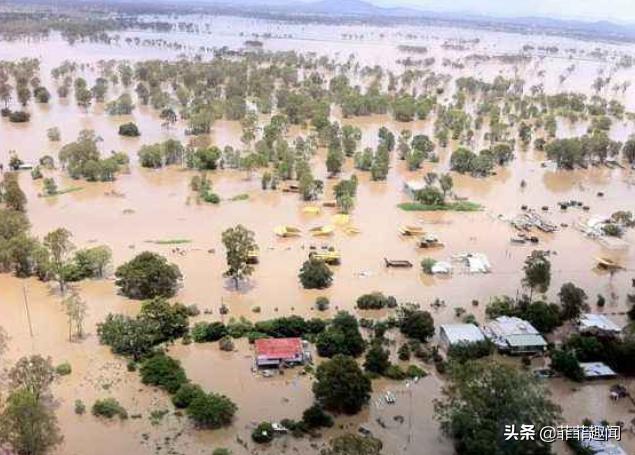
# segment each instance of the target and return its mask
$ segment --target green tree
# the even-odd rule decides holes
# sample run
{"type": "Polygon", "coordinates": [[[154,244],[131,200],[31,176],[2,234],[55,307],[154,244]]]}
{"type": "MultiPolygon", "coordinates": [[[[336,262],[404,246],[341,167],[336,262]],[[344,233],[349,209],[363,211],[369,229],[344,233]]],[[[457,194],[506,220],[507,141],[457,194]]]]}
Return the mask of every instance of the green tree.
{"type": "Polygon", "coordinates": [[[50,409],[28,389],[19,389],[11,392],[0,412],[0,446],[6,446],[16,454],[27,455],[44,455],[49,452],[62,441],[60,432],[54,412],[50,409]]]}
{"type": "Polygon", "coordinates": [[[258,251],[258,247],[254,239],[254,233],[241,225],[225,230],[222,234],[222,241],[226,249],[226,260],[228,268],[223,275],[233,279],[235,284],[237,290],[239,282],[252,274],[254,269],[249,260],[250,255],[258,251]]]}
{"type": "Polygon", "coordinates": [[[562,286],[558,294],[562,308],[561,311],[561,316],[563,320],[571,320],[579,318],[583,311],[588,311],[589,307],[587,303],[587,295],[584,290],[576,286],[572,283],[564,283],[562,286]]]}
{"type": "Polygon", "coordinates": [[[523,285],[530,288],[530,302],[535,290],[542,293],[546,292],[549,287],[551,279],[551,265],[546,252],[535,250],[526,258],[523,269],[525,274],[522,281],[523,285]]]}
{"type": "Polygon", "coordinates": [[[75,292],[71,292],[62,302],[68,319],[69,341],[72,341],[73,337],[73,333],[80,340],[83,336],[83,330],[84,322],[87,312],[87,303],[75,292]]]}
{"type": "Polygon", "coordinates": [[[183,384],[187,383],[187,378],[185,372],[181,366],[180,362],[162,353],[157,353],[145,360],[142,364],[140,370],[141,379],[144,384],[155,385],[165,390],[171,394],[176,393],[183,384]]]}
{"type": "Polygon", "coordinates": [[[354,358],[344,355],[337,355],[331,359],[319,365],[316,372],[316,380],[312,387],[317,402],[326,409],[335,412],[342,412],[348,414],[356,414],[369,401],[372,390],[370,379],[364,375],[354,358]]]}
{"type": "Polygon", "coordinates": [[[382,347],[381,342],[376,340],[371,345],[371,346],[367,352],[364,364],[364,369],[369,372],[382,375],[390,365],[389,356],[389,352],[382,347]]]}
{"type": "Polygon", "coordinates": [[[27,201],[26,196],[19,185],[16,173],[10,172],[6,172],[4,175],[0,193],[1,199],[4,203],[7,209],[23,212],[26,210],[26,205],[27,201]]]}
{"type": "Polygon", "coordinates": [[[551,368],[556,371],[561,373],[566,377],[574,381],[579,382],[584,381],[584,371],[576,357],[575,353],[573,351],[563,350],[556,350],[551,353],[551,368]]]}
{"type": "Polygon", "coordinates": [[[323,357],[332,357],[338,354],[343,354],[348,356],[357,357],[364,352],[366,344],[359,330],[359,325],[357,319],[352,315],[346,312],[339,312],[333,319],[327,328],[319,334],[316,343],[318,354],[323,357]]]}
{"type": "Polygon", "coordinates": [[[434,335],[434,320],[429,312],[420,310],[410,306],[404,306],[399,309],[398,315],[399,327],[401,332],[408,337],[418,340],[421,342],[425,342],[434,335]]]}
{"type": "Polygon", "coordinates": [[[197,395],[186,409],[187,414],[199,427],[215,429],[224,426],[229,425],[233,419],[234,415],[237,410],[237,406],[227,397],[223,395],[212,393],[197,395]]]}
{"type": "Polygon", "coordinates": [[[65,291],[66,279],[65,269],[67,265],[68,254],[75,248],[70,239],[72,236],[71,232],[64,228],[59,228],[47,234],[44,238],[44,246],[47,247],[51,254],[51,270],[59,284],[62,295],[65,291]]]}
{"type": "Polygon", "coordinates": [[[44,396],[48,395],[50,386],[55,378],[55,371],[50,358],[45,358],[39,355],[33,355],[29,357],[22,357],[8,373],[9,383],[9,387],[11,391],[25,390],[29,392],[37,402],[44,396]]]}
{"type": "Polygon", "coordinates": [[[455,449],[458,455],[479,454],[521,455],[546,454],[551,453],[550,444],[542,441],[538,438],[534,440],[505,440],[503,432],[506,425],[513,425],[517,428],[529,424],[539,428],[546,426],[554,426],[560,419],[560,408],[550,401],[548,393],[537,380],[513,366],[491,361],[469,361],[465,363],[455,365],[450,369],[449,382],[443,389],[443,398],[435,402],[435,414],[444,433],[454,440],[455,449]]]}
{"type": "Polygon", "coordinates": [[[299,275],[300,281],[305,289],[321,289],[329,287],[331,285],[333,277],[333,273],[325,263],[326,262],[312,258],[306,261],[305,261],[300,270],[299,275]]]}
{"type": "Polygon", "coordinates": [[[177,265],[168,263],[166,259],[158,254],[150,252],[142,252],[130,261],[117,268],[115,275],[117,279],[115,283],[124,295],[133,299],[148,299],[156,297],[172,297],[176,292],[182,278],[181,273],[177,265]]]}

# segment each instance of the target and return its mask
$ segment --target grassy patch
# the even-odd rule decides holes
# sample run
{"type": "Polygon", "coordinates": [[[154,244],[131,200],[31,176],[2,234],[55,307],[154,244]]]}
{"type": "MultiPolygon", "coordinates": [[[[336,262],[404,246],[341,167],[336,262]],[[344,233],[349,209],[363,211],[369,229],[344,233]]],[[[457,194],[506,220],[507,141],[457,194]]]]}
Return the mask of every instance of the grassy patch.
{"type": "Polygon", "coordinates": [[[248,200],[249,198],[249,194],[244,193],[233,196],[230,200],[233,201],[237,201],[248,200]]]}
{"type": "Polygon", "coordinates": [[[83,190],[83,187],[69,187],[69,188],[58,190],[56,193],[52,194],[41,194],[43,195],[41,196],[46,198],[59,196],[64,194],[71,193],[83,190]]]}
{"type": "Polygon", "coordinates": [[[162,240],[146,240],[146,243],[150,243],[158,245],[170,245],[187,244],[192,242],[192,240],[188,239],[166,239],[162,240]]]}
{"type": "Polygon", "coordinates": [[[398,204],[398,207],[405,211],[446,211],[469,212],[479,211],[483,209],[480,204],[468,201],[459,201],[457,202],[452,202],[440,205],[438,204],[425,204],[417,202],[410,202],[398,204]]]}

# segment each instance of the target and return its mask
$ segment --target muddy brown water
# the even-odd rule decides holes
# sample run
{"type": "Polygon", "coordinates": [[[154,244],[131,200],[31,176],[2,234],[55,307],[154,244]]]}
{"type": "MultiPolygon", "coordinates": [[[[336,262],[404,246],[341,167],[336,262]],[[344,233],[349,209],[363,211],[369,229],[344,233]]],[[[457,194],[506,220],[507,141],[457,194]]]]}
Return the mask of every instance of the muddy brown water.
{"type": "MultiPolygon", "coordinates": [[[[353,311],[355,299],[363,293],[379,290],[428,309],[436,297],[446,304],[433,312],[437,324],[455,321],[454,307],[463,307],[483,322],[485,304],[491,296],[519,292],[523,261],[532,248],[509,244],[514,232],[505,220],[525,205],[536,208],[550,206],[546,216],[556,223],[569,225],[554,234],[539,234],[540,248],[552,250],[553,278],[547,297],[554,299],[561,284],[570,280],[584,287],[595,310],[613,314],[624,311],[635,264],[633,249],[609,250],[572,227],[588,215],[635,209],[632,170],[599,168],[570,172],[540,167],[545,158],[539,151],[518,151],[512,164],[486,180],[454,175],[456,193],[484,205],[484,211],[472,213],[418,213],[401,211],[396,205],[407,199],[402,191],[403,181],[422,177],[427,171],[446,171],[451,148],[439,150],[440,162],[411,173],[394,156],[387,182],[373,182],[362,172],[351,223],[362,231],[352,236],[339,226],[331,239],[310,238],[308,228],[331,223],[334,209],[323,208],[319,215],[305,215],[297,195],[261,190],[259,176],[228,170],[210,173],[216,191],[225,199],[247,192],[249,201],[224,201],[218,206],[198,204],[187,186],[194,173],[175,167],[156,171],[138,168],[135,155],[140,146],[174,137],[183,139],[183,123],[167,131],[150,108],[138,107],[130,117],[108,117],[99,104],[84,111],[54,95],[49,106],[31,105],[32,121],[19,126],[0,119],[0,162],[7,163],[9,150],[17,150],[25,161],[35,161],[46,153],[56,156],[61,144],[73,140],[81,129],[93,128],[103,139],[101,152],[126,151],[132,159],[131,171],[111,183],[81,183],[51,171],[61,189],[79,185],[83,190],[51,198],[38,197],[42,184],[21,173],[20,182],[29,199],[28,212],[34,234],[40,236],[62,225],[71,231],[77,247],[104,244],[111,246],[116,266],[145,250],[157,251],[179,265],[184,275],[183,287],[175,299],[209,312],[198,320],[218,319],[221,303],[230,307],[230,316],[257,320],[292,314],[327,317],[342,309],[353,311]],[[238,291],[222,275],[224,264],[221,231],[240,222],[254,231],[261,250],[260,261],[251,280],[238,291]],[[325,291],[305,291],[296,276],[312,245],[332,244],[342,252],[343,263],[335,269],[334,285],[325,291]],[[445,259],[462,252],[482,252],[489,256],[493,272],[483,276],[457,272],[450,278],[424,277],[417,266],[424,256],[445,259]],[[398,236],[400,224],[420,224],[428,232],[436,233],[446,245],[444,249],[417,250],[414,240],[398,236]],[[595,269],[595,257],[607,256],[619,261],[627,270],[611,275],[595,269]],[[275,225],[291,224],[304,229],[301,239],[279,239],[272,233],[275,225]],[[140,138],[120,138],[116,133],[119,124],[134,119],[143,134],[140,138]],[[559,212],[557,201],[579,199],[591,207],[589,214],[574,210],[559,212]],[[182,255],[149,240],[189,239],[182,255]],[[406,270],[385,269],[383,257],[411,260],[416,267],[406,270]],[[331,310],[320,314],[312,308],[316,297],[323,295],[331,300],[331,310]],[[62,143],[49,143],[45,130],[54,125],[61,129],[62,143]],[[595,309],[596,294],[608,297],[605,309],[595,309]]],[[[66,322],[55,285],[0,275],[0,323],[12,337],[5,366],[24,354],[41,353],[72,364],[73,375],[60,379],[54,388],[58,415],[65,439],[57,454],[164,453],[210,453],[213,447],[227,446],[242,454],[252,450],[249,435],[255,421],[298,418],[311,401],[310,378],[293,369],[281,377],[264,378],[253,375],[250,347],[240,340],[234,353],[222,353],[216,344],[173,346],[170,353],[182,361],[191,379],[208,389],[229,395],[240,407],[233,427],[216,431],[197,431],[183,418],[171,413],[155,426],[149,420],[150,411],[173,410],[166,394],[141,385],[137,374],[126,372],[125,361],[114,356],[96,340],[95,326],[110,312],[136,313],[140,304],[117,295],[112,280],[82,282],[77,287],[89,306],[86,338],[78,343],[68,342],[66,322]],[[89,405],[105,396],[115,396],[136,418],[105,423],[88,415],[78,416],[72,411],[77,398],[89,405]],[[32,338],[25,310],[25,294],[30,308],[32,338]],[[238,440],[248,441],[249,449],[243,448],[238,440]]],[[[338,427],[324,433],[326,437],[364,425],[384,440],[388,454],[449,454],[453,451],[432,417],[432,400],[439,395],[443,381],[433,373],[415,385],[375,380],[372,403],[359,416],[338,419],[338,427]],[[397,393],[398,403],[391,407],[381,402],[381,393],[388,389],[397,393]],[[398,415],[406,417],[403,424],[393,419],[398,415]]],[[[266,40],[266,48],[326,52],[323,36],[331,36],[327,50],[333,58],[346,59],[351,52],[364,64],[382,64],[398,68],[395,44],[404,40],[405,30],[376,30],[315,26],[293,26],[294,38],[266,40]],[[338,39],[342,32],[366,32],[364,43],[338,39]]],[[[0,43],[0,59],[41,56],[43,81],[51,88],[49,70],[66,58],[90,62],[105,59],[173,58],[180,52],[159,48],[78,44],[71,48],[56,37],[35,43],[0,43]]],[[[572,387],[572,383],[559,380],[548,383],[557,402],[563,406],[566,423],[576,424],[584,417],[630,422],[635,405],[607,400],[611,380],[572,387]]],[[[437,60],[454,54],[439,48],[444,39],[479,36],[482,41],[468,52],[515,51],[527,42],[549,45],[554,38],[428,28],[418,32],[437,60]]],[[[576,62],[577,69],[562,87],[557,84],[558,75],[571,63],[564,59],[538,59],[518,69],[525,80],[545,80],[546,90],[588,90],[602,62],[576,62]]],[[[397,132],[404,128],[432,135],[432,122],[396,123],[387,116],[341,120],[363,129],[362,147],[376,145],[378,128],[385,125],[397,132]]],[[[243,39],[235,30],[275,31],[276,26],[264,21],[226,18],[212,45],[241,46],[243,39]]],[[[284,437],[264,451],[271,453],[295,451],[315,452],[328,438],[313,441],[284,437]]],[[[240,127],[236,122],[218,121],[210,137],[214,144],[240,146],[240,127]]],[[[483,64],[453,73],[490,77],[513,74],[512,65],[483,64]]],[[[186,42],[195,50],[209,36],[177,34],[164,37],[186,42]]],[[[558,136],[580,135],[587,125],[560,123],[558,136]]],[[[622,141],[633,131],[631,122],[618,122],[610,134],[622,141]]],[[[323,149],[313,158],[316,177],[326,178],[323,149]]],[[[629,433],[623,436],[625,448],[635,453],[635,438],[629,433]]],[[[588,47],[588,43],[560,39],[561,47],[588,47]]],[[[615,81],[632,77],[629,70],[616,72],[615,81]]],[[[601,45],[615,51],[628,52],[630,46],[601,45]]],[[[632,230],[624,237],[629,246],[635,238],[632,230]]],[[[624,315],[612,315],[616,322],[625,323],[624,315]]],[[[289,137],[307,132],[295,128],[289,137]]],[[[334,182],[327,181],[327,199],[334,182]]],[[[343,174],[352,172],[350,159],[343,174]]]]}

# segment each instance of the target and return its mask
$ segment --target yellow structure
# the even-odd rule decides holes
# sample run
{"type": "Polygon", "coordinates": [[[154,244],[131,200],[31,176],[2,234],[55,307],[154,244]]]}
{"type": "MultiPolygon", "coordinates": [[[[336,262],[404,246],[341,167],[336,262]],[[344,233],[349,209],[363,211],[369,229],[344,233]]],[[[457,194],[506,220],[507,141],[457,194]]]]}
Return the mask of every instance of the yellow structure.
{"type": "Polygon", "coordinates": [[[274,227],[274,232],[277,236],[286,238],[289,237],[297,237],[301,235],[301,230],[298,228],[291,226],[282,225],[275,228],[274,227]]]}

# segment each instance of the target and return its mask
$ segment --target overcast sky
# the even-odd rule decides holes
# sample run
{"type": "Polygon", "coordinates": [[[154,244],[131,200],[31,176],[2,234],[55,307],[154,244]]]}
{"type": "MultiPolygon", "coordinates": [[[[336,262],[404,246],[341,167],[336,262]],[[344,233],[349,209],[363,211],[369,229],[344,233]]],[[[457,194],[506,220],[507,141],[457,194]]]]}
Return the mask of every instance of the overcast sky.
{"type": "Polygon", "coordinates": [[[514,16],[535,16],[586,19],[596,20],[609,19],[614,21],[631,22],[635,23],[635,0],[369,0],[375,4],[385,6],[414,6],[420,9],[435,11],[443,11],[479,13],[487,15],[514,16]]]}

